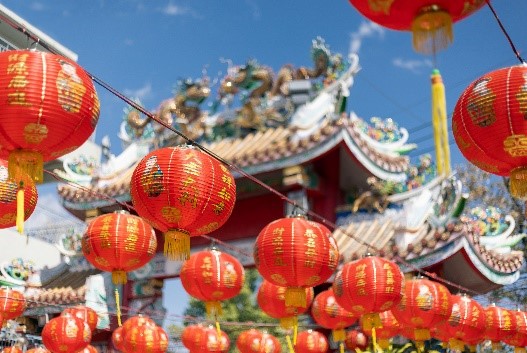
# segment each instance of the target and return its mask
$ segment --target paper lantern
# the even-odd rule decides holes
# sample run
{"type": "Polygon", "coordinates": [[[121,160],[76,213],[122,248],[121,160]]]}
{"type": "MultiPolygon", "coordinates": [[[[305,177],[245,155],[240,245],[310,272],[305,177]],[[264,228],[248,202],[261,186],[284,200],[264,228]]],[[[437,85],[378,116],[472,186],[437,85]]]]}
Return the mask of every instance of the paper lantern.
{"type": "Polygon", "coordinates": [[[281,327],[286,329],[298,326],[297,316],[305,313],[311,305],[314,298],[314,293],[313,288],[305,288],[306,294],[306,307],[302,307],[286,306],[285,301],[285,294],[286,288],[284,287],[278,286],[264,279],[259,287],[257,295],[257,303],[263,312],[273,318],[280,319],[281,327]]]}
{"type": "Polygon", "coordinates": [[[414,338],[418,341],[430,340],[430,329],[434,326],[446,321],[450,316],[452,309],[452,304],[451,295],[448,289],[441,284],[424,278],[417,278],[405,282],[405,290],[402,300],[391,311],[401,325],[406,325],[415,329],[414,338]]]}
{"type": "Polygon", "coordinates": [[[98,351],[95,347],[91,345],[87,345],[86,347],[76,352],[77,353],[98,353],[98,351]]]}
{"type": "Polygon", "coordinates": [[[263,333],[258,330],[254,329],[249,329],[251,330],[246,330],[241,332],[238,336],[236,342],[236,346],[241,353],[258,353],[262,352],[262,346],[261,348],[263,333]]]}
{"type": "Polygon", "coordinates": [[[182,332],[180,337],[181,341],[186,348],[191,352],[195,352],[199,351],[202,339],[202,337],[205,333],[204,332],[204,327],[199,324],[197,325],[189,325],[184,328],[182,332]]]}
{"type": "Polygon", "coordinates": [[[133,326],[130,328],[125,330],[125,334],[123,342],[123,347],[125,352],[139,352],[160,353],[164,353],[168,348],[168,337],[162,328],[154,325],[141,325],[139,326],[133,326]]]}
{"type": "Polygon", "coordinates": [[[181,283],[188,294],[197,299],[205,302],[207,314],[210,316],[221,315],[221,305],[220,301],[230,299],[239,294],[244,282],[244,269],[241,263],[231,255],[214,249],[197,252],[191,255],[189,259],[184,263],[180,273],[181,283]]]}
{"type": "Polygon", "coordinates": [[[155,322],[150,318],[141,314],[128,318],[123,324],[122,327],[122,336],[126,335],[126,332],[133,327],[144,326],[156,326],[155,322]]]}
{"type": "Polygon", "coordinates": [[[357,330],[350,330],[346,333],[345,346],[346,348],[352,351],[356,351],[357,348],[361,350],[365,350],[367,349],[369,344],[369,340],[367,336],[362,332],[357,330]]]}
{"type": "Polygon", "coordinates": [[[7,320],[13,319],[23,314],[26,308],[26,301],[24,296],[21,292],[17,290],[13,290],[12,288],[5,287],[0,289],[0,326],[7,320]]]}
{"type": "Polygon", "coordinates": [[[449,347],[450,342],[452,342],[452,335],[449,333],[448,328],[448,321],[444,321],[431,327],[430,330],[430,336],[435,339],[441,341],[441,345],[445,348],[449,347]]]}
{"type": "Polygon", "coordinates": [[[2,123],[0,129],[0,158],[9,160],[9,172],[12,178],[21,170],[28,174],[37,182],[43,182],[43,162],[53,160],[74,150],[84,143],[93,133],[99,117],[99,101],[91,79],[85,71],[73,61],[60,55],[35,51],[22,50],[18,51],[7,51],[0,53],[0,106],[2,123]]]}
{"type": "Polygon", "coordinates": [[[504,338],[504,343],[515,347],[515,353],[525,353],[527,344],[527,313],[523,311],[518,310],[510,312],[515,316],[516,328],[515,332],[513,332],[512,336],[504,338]]]}
{"type": "Polygon", "coordinates": [[[91,332],[87,324],[82,320],[70,314],[65,314],[50,320],[44,327],[42,333],[42,340],[46,348],[55,353],[75,353],[84,348],[88,345],[91,339],[91,332]]]}
{"type": "Polygon", "coordinates": [[[344,341],[346,337],[345,331],[344,329],[356,322],[358,318],[351,313],[340,306],[336,300],[333,289],[330,289],[320,292],[315,298],[312,305],[311,311],[314,321],[322,327],[333,330],[332,331],[334,341],[344,341]]]}
{"type": "Polygon", "coordinates": [[[480,340],[483,336],[485,328],[485,310],[479,303],[466,295],[452,295],[452,311],[446,328],[451,336],[451,339],[449,340],[450,346],[454,349],[462,350],[465,343],[468,344],[468,343],[480,340]]]}
{"type": "Polygon", "coordinates": [[[234,179],[229,171],[223,164],[196,148],[185,146],[163,148],[153,151],[142,159],[135,168],[131,180],[130,194],[135,208],[138,214],[151,222],[154,227],[164,232],[165,236],[164,254],[171,259],[188,259],[190,254],[190,236],[198,236],[210,233],[221,227],[227,220],[232,212],[236,198],[236,188],[234,179]]]}
{"type": "Polygon", "coordinates": [[[274,353],[281,353],[281,345],[279,340],[274,336],[266,332],[265,331],[262,335],[261,342],[261,351],[259,352],[274,353]]]}
{"type": "Polygon", "coordinates": [[[469,85],[459,98],[453,113],[452,122],[453,133],[457,144],[464,157],[481,169],[490,173],[502,176],[510,176],[510,189],[513,196],[523,199],[527,198],[527,150],[524,146],[527,142],[527,122],[525,118],[527,111],[527,65],[519,65],[493,71],[484,75],[469,85]]]}
{"type": "Polygon", "coordinates": [[[494,345],[501,341],[506,341],[512,337],[516,330],[516,317],[513,313],[506,309],[499,307],[493,304],[485,309],[486,325],[485,324],[484,338],[490,340],[494,345]]]}
{"type": "Polygon", "coordinates": [[[88,324],[89,327],[92,332],[96,329],[98,321],[98,316],[95,310],[89,307],[80,305],[73,307],[64,309],[62,314],[68,313],[79,318],[88,324]]]}
{"type": "Polygon", "coordinates": [[[11,347],[7,347],[2,350],[2,353],[23,353],[23,351],[20,347],[16,346],[9,346],[11,347]]]}
{"type": "Polygon", "coordinates": [[[413,32],[413,47],[418,52],[431,54],[447,47],[453,41],[453,34],[452,25],[476,11],[485,4],[485,0],[386,0],[377,1],[365,0],[349,0],[352,5],[365,17],[382,26],[395,30],[405,30],[413,32]]]}
{"type": "Polygon", "coordinates": [[[82,239],[82,251],[87,260],[95,267],[104,271],[112,272],[112,280],[114,284],[123,284],[127,282],[127,277],[126,272],[132,271],[141,267],[147,263],[154,257],[157,246],[157,242],[154,230],[150,225],[141,218],[127,213],[126,211],[118,211],[111,214],[100,215],[91,221],[82,239]]]}
{"type": "Polygon", "coordinates": [[[37,347],[33,348],[26,350],[26,353],[51,353],[50,351],[45,348],[41,347],[37,347]]]}
{"type": "Polygon", "coordinates": [[[357,317],[363,316],[362,323],[364,329],[369,330],[373,327],[380,327],[380,319],[378,313],[389,310],[399,303],[403,295],[404,285],[404,276],[396,263],[380,257],[372,256],[367,256],[363,258],[352,262],[346,263],[336,275],[333,285],[336,300],[342,307],[351,312],[357,317]]]}
{"type": "Polygon", "coordinates": [[[326,353],[329,348],[329,344],[326,336],[321,333],[317,331],[311,330],[307,330],[298,333],[297,342],[295,347],[297,352],[310,353],[326,353]]]}
{"type": "Polygon", "coordinates": [[[254,254],[255,266],[264,279],[278,286],[286,287],[285,298],[286,306],[307,307],[305,288],[313,287],[323,283],[332,275],[335,270],[339,260],[338,248],[329,230],[321,224],[298,217],[280,218],[270,223],[259,233],[254,246],[254,254]]]}
{"type": "Polygon", "coordinates": [[[123,326],[121,326],[117,328],[112,332],[112,343],[115,349],[122,351],[124,350],[124,345],[123,326]]]}
{"type": "Polygon", "coordinates": [[[229,349],[230,341],[226,333],[223,331],[218,332],[215,328],[209,327],[205,327],[202,331],[203,334],[200,337],[201,339],[197,348],[196,352],[202,352],[206,353],[213,352],[227,352],[229,349]]]}
{"type": "MultiPolygon", "coordinates": [[[[397,336],[401,331],[401,327],[399,323],[391,311],[386,311],[379,313],[379,315],[381,326],[375,328],[376,339],[376,343],[380,348],[385,350],[389,348],[391,338],[397,336]]],[[[363,331],[367,336],[371,337],[373,336],[372,327],[367,328],[363,328],[363,331]]],[[[361,327],[365,327],[362,324],[364,319],[361,317],[361,327]]]]}

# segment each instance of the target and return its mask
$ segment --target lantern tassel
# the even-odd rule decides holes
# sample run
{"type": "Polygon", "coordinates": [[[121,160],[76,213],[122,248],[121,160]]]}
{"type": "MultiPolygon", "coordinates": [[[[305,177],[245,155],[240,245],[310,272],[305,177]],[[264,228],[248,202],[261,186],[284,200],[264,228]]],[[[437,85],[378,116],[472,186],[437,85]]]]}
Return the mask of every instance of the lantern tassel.
{"type": "Polygon", "coordinates": [[[342,343],[341,341],[339,345],[340,351],[340,353],[345,353],[345,349],[343,341],[342,343]]]}
{"type": "Polygon", "coordinates": [[[362,326],[363,330],[368,331],[372,330],[374,328],[381,328],[382,326],[382,322],[379,313],[367,313],[369,314],[364,314],[362,317],[362,326]]]}
{"type": "Polygon", "coordinates": [[[220,324],[218,320],[216,318],[216,320],[215,324],[218,338],[218,342],[221,342],[221,336],[222,338],[220,324]]]}
{"type": "Polygon", "coordinates": [[[376,328],[374,327],[373,326],[371,330],[372,334],[372,343],[373,351],[376,352],[377,352],[377,345],[376,332],[376,328]]]}
{"type": "Polygon", "coordinates": [[[412,23],[411,29],[413,36],[413,46],[415,51],[424,54],[434,54],[443,49],[447,48],[453,42],[453,33],[452,18],[448,12],[442,10],[437,6],[431,5],[422,9],[420,14],[415,17],[412,23]]]}
{"type": "Polygon", "coordinates": [[[24,209],[24,201],[25,203],[24,196],[24,186],[23,182],[20,182],[20,186],[17,192],[17,203],[16,224],[16,228],[19,233],[22,234],[24,233],[24,220],[25,216],[24,209]]]}
{"type": "Polygon", "coordinates": [[[463,341],[460,340],[455,338],[451,338],[448,343],[449,343],[451,349],[454,350],[459,351],[463,351],[464,349],[464,345],[463,341]]]}
{"type": "Polygon", "coordinates": [[[346,333],[344,329],[333,329],[332,332],[333,341],[337,342],[341,341],[345,341],[346,337],[346,333]]]}
{"type": "Polygon", "coordinates": [[[286,339],[288,348],[290,353],[295,353],[293,345],[291,339],[289,335],[286,335],[286,339]]]}
{"type": "Polygon", "coordinates": [[[432,100],[432,116],[434,139],[436,154],[436,162],[437,174],[441,176],[447,176],[451,174],[450,159],[450,149],[448,139],[447,115],[446,108],[445,89],[439,70],[434,69],[431,76],[432,100]]]}
{"type": "Polygon", "coordinates": [[[414,329],[414,333],[415,341],[425,341],[431,339],[430,333],[429,329],[424,328],[420,328],[418,329],[414,329]]]}
{"type": "Polygon", "coordinates": [[[510,191],[512,196],[519,199],[527,200],[527,167],[520,167],[512,170],[510,174],[510,191]]]}
{"type": "Polygon", "coordinates": [[[382,351],[388,349],[390,345],[390,341],[387,339],[379,339],[377,342],[377,346],[379,347],[380,351],[382,351]]]}
{"type": "Polygon", "coordinates": [[[42,183],[44,179],[43,174],[43,157],[41,153],[33,151],[25,150],[15,150],[10,153],[8,159],[8,175],[10,179],[16,179],[22,172],[28,175],[37,183],[42,183]]]}
{"type": "Polygon", "coordinates": [[[190,233],[179,230],[170,230],[165,233],[164,248],[164,254],[168,259],[177,261],[178,260],[187,260],[190,256],[190,233]]]}
{"type": "Polygon", "coordinates": [[[514,349],[514,353],[526,353],[526,351],[525,347],[515,347],[514,349]]]}
{"type": "Polygon", "coordinates": [[[118,325],[120,328],[122,325],[121,317],[120,298],[119,291],[117,287],[116,287],[114,291],[115,297],[116,306],[116,310],[118,325]]]}
{"type": "Polygon", "coordinates": [[[114,285],[119,285],[128,283],[127,282],[127,274],[125,271],[119,270],[115,270],[117,271],[112,271],[112,281],[114,285]]]}
{"type": "Polygon", "coordinates": [[[471,353],[475,353],[477,350],[477,345],[468,345],[468,348],[471,353]]]}
{"type": "Polygon", "coordinates": [[[284,294],[285,298],[285,303],[286,307],[291,307],[289,306],[298,307],[303,307],[303,308],[307,307],[307,297],[305,289],[301,287],[287,287],[284,294]]]}
{"type": "Polygon", "coordinates": [[[207,317],[212,318],[223,315],[222,307],[220,302],[218,301],[206,301],[205,304],[206,313],[207,317]]]}
{"type": "Polygon", "coordinates": [[[363,351],[359,348],[357,347],[354,349],[356,353],[363,353],[363,351]]]}

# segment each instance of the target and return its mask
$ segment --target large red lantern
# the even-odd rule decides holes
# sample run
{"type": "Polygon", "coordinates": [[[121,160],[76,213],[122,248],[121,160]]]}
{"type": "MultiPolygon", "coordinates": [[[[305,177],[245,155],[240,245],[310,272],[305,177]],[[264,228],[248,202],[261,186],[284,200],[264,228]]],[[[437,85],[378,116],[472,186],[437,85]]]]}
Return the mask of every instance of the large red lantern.
{"type": "Polygon", "coordinates": [[[123,330],[123,326],[121,326],[117,328],[112,332],[112,343],[114,347],[115,348],[120,351],[124,351],[124,341],[123,330]]]}
{"type": "Polygon", "coordinates": [[[451,336],[451,338],[449,342],[451,347],[454,349],[462,350],[465,343],[473,342],[482,339],[485,329],[485,310],[478,302],[465,295],[452,295],[452,303],[453,301],[452,311],[446,328],[451,336]]]}
{"type": "Polygon", "coordinates": [[[429,54],[434,53],[447,47],[453,41],[453,32],[452,27],[453,23],[461,20],[476,11],[484,5],[485,0],[414,0],[410,1],[404,0],[349,0],[354,7],[363,15],[372,21],[382,26],[395,30],[405,30],[413,32],[413,46],[416,51],[429,54]]]}
{"type": "Polygon", "coordinates": [[[232,212],[236,198],[236,188],[234,179],[229,171],[223,164],[196,148],[187,146],[163,148],[153,151],[142,159],[135,168],[131,180],[131,198],[138,214],[151,222],[154,227],[164,232],[165,236],[164,254],[171,259],[188,259],[190,254],[190,236],[198,236],[210,233],[221,227],[227,220],[232,212]]]}
{"type": "Polygon", "coordinates": [[[9,288],[0,288],[0,326],[7,320],[13,319],[21,315],[25,311],[26,307],[26,301],[24,295],[20,291],[9,288]]]}
{"type": "Polygon", "coordinates": [[[452,123],[453,132],[457,145],[462,153],[468,160],[481,169],[493,174],[511,177],[511,195],[523,199],[527,198],[527,151],[524,146],[527,140],[527,121],[525,117],[527,113],[527,65],[519,65],[493,71],[484,75],[469,85],[458,100],[453,114],[452,123]]]}
{"type": "Polygon", "coordinates": [[[168,348],[168,337],[162,328],[154,325],[142,325],[138,326],[133,326],[125,331],[125,334],[123,342],[123,347],[125,352],[139,352],[160,353],[164,353],[168,348]]]}
{"type": "Polygon", "coordinates": [[[289,217],[276,220],[268,224],[258,235],[254,248],[254,256],[256,268],[265,280],[279,286],[286,287],[285,296],[285,306],[307,307],[305,288],[312,287],[325,282],[334,272],[339,260],[338,248],[329,230],[321,224],[298,217],[289,217]]]}
{"type": "Polygon", "coordinates": [[[258,290],[257,297],[257,302],[262,311],[271,317],[276,319],[280,319],[280,325],[286,329],[293,327],[297,327],[297,316],[306,313],[314,298],[314,293],[313,288],[305,288],[306,294],[306,307],[302,307],[286,306],[285,301],[285,294],[286,288],[284,287],[278,286],[264,279],[258,290]]]}
{"type": "Polygon", "coordinates": [[[306,330],[298,333],[295,349],[296,352],[311,353],[326,353],[329,348],[329,344],[326,336],[321,333],[317,331],[311,330],[306,330]]]}
{"type": "Polygon", "coordinates": [[[89,327],[92,332],[96,329],[98,321],[98,316],[95,310],[89,307],[80,305],[74,307],[63,309],[62,315],[68,313],[79,318],[87,323],[89,327]]]}
{"type": "Polygon", "coordinates": [[[423,341],[431,339],[430,329],[434,326],[446,321],[450,316],[452,309],[452,304],[451,295],[448,289],[441,284],[424,278],[417,278],[412,280],[406,281],[404,295],[400,302],[396,307],[392,308],[392,312],[401,325],[406,325],[415,329],[414,336],[416,341],[423,341]]]}
{"type": "Polygon", "coordinates": [[[486,323],[484,335],[485,339],[491,340],[494,345],[501,341],[506,341],[512,337],[516,330],[516,316],[510,311],[493,304],[485,309],[486,323]]]}
{"type": "Polygon", "coordinates": [[[333,288],[337,302],[344,308],[359,317],[363,317],[362,321],[363,329],[369,330],[373,327],[380,327],[380,319],[378,313],[389,310],[399,303],[403,295],[404,287],[404,276],[397,264],[384,258],[373,256],[367,256],[363,258],[352,262],[346,263],[336,275],[333,284],[333,288]]]}
{"type": "Polygon", "coordinates": [[[516,311],[512,311],[512,314],[515,316],[516,328],[515,332],[509,337],[504,339],[504,343],[515,347],[515,353],[525,353],[527,344],[527,313],[523,311],[518,310],[516,311]]]}
{"type": "Polygon", "coordinates": [[[345,328],[351,325],[357,321],[357,317],[350,312],[341,307],[336,300],[333,289],[330,289],[320,292],[315,298],[312,305],[311,312],[314,319],[319,325],[332,331],[334,341],[344,341],[346,337],[345,328]]]}
{"type": "Polygon", "coordinates": [[[92,80],[84,70],[73,61],[60,55],[34,51],[22,50],[0,52],[0,107],[2,123],[0,129],[0,158],[9,160],[9,172],[12,177],[21,169],[38,182],[43,181],[43,162],[53,160],[76,149],[86,141],[93,133],[99,117],[99,101],[92,80]]]}
{"type": "MultiPolygon", "coordinates": [[[[379,315],[381,326],[375,328],[375,334],[377,343],[380,348],[384,350],[388,349],[390,344],[390,339],[398,335],[401,331],[401,326],[395,317],[390,310],[379,313],[379,315]]],[[[373,337],[372,327],[368,328],[363,328],[363,332],[370,337],[373,337]]],[[[361,326],[364,327],[362,324],[365,318],[361,318],[361,326]]]]}
{"type": "Polygon", "coordinates": [[[365,350],[367,349],[369,344],[369,340],[367,336],[362,331],[356,330],[349,330],[346,334],[345,344],[346,348],[352,351],[356,351],[357,348],[361,350],[365,350]]]}
{"type": "Polygon", "coordinates": [[[157,246],[157,242],[154,230],[148,223],[141,218],[130,214],[124,211],[119,211],[114,213],[99,216],[92,220],[87,229],[82,239],[82,251],[87,260],[95,267],[104,271],[112,272],[112,279],[114,284],[123,284],[127,282],[127,277],[126,272],[135,270],[143,266],[151,260],[155,254],[157,246]]]}
{"type": "Polygon", "coordinates": [[[91,339],[91,332],[87,324],[82,320],[70,314],[66,314],[50,320],[44,327],[42,333],[42,340],[47,349],[54,353],[75,353],[88,345],[91,339]]]}
{"type": "Polygon", "coordinates": [[[231,255],[214,249],[202,251],[192,254],[188,260],[184,263],[180,274],[181,282],[187,293],[198,300],[205,301],[207,314],[210,315],[221,315],[221,305],[220,301],[232,298],[239,294],[244,282],[244,269],[241,263],[231,255]]]}

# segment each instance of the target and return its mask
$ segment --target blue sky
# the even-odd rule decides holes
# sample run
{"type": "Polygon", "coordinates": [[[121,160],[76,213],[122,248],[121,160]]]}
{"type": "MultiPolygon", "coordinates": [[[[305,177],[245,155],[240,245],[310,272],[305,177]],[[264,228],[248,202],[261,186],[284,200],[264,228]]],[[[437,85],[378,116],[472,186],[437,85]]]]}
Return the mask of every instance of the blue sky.
{"type": "MultiPolygon", "coordinates": [[[[203,0],[199,1],[135,0],[100,0],[86,1],[56,0],[44,1],[2,0],[0,2],[79,55],[78,64],[129,97],[139,97],[147,109],[154,110],[162,100],[169,98],[178,79],[200,77],[205,66],[212,78],[226,71],[226,65],[220,62],[220,58],[230,59],[236,64],[243,64],[252,57],[277,71],[284,63],[311,66],[309,51],[311,42],[317,36],[323,37],[333,51],[346,54],[351,50],[358,52],[362,70],[355,79],[349,100],[349,108],[368,120],[370,116],[391,117],[410,130],[430,120],[430,91],[429,76],[433,66],[431,57],[418,54],[412,50],[410,33],[387,30],[373,24],[359,15],[347,0],[322,1],[318,0],[203,0]]],[[[446,85],[448,112],[452,111],[458,96],[468,84],[486,72],[518,63],[489,9],[485,7],[470,17],[456,24],[454,28],[455,37],[453,45],[437,55],[437,64],[446,85]]],[[[494,0],[493,4],[519,50],[527,58],[527,39],[524,22],[527,14],[527,0],[494,0]]],[[[121,150],[117,134],[125,106],[122,101],[96,86],[101,100],[101,116],[97,133],[98,142],[106,134],[110,135],[114,154],[121,150]]],[[[421,151],[431,151],[431,126],[411,135],[411,141],[420,141],[421,151]]],[[[178,312],[183,305],[176,299],[166,302],[172,312],[178,312]]],[[[454,144],[452,148],[453,163],[464,163],[463,159],[454,144]]],[[[53,194],[54,187],[47,187],[43,196],[53,194]]]]}

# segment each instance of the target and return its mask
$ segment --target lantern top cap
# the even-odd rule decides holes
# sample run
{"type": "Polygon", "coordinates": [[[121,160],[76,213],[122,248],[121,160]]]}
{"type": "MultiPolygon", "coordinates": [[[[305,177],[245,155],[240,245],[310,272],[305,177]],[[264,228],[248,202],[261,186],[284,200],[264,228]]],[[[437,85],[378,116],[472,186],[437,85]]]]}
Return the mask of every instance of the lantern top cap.
{"type": "Polygon", "coordinates": [[[307,216],[304,214],[299,213],[297,212],[298,213],[293,213],[287,216],[289,217],[286,218],[297,218],[307,220],[307,216]]]}

